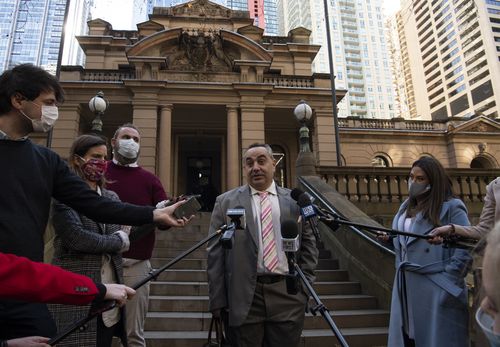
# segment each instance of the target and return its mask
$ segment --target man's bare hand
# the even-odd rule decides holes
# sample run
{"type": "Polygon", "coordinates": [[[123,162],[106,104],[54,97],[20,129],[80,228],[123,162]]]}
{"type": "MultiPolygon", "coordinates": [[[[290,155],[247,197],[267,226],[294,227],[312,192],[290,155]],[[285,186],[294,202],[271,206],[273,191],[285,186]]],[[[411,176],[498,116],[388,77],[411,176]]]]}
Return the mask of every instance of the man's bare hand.
{"type": "Polygon", "coordinates": [[[109,300],[115,300],[118,306],[124,306],[127,300],[129,300],[136,294],[135,290],[131,288],[121,284],[103,284],[106,288],[106,294],[104,299],[109,300]]]}
{"type": "Polygon", "coordinates": [[[186,202],[186,200],[181,200],[172,205],[162,208],[153,210],[153,219],[155,223],[166,226],[178,227],[182,227],[186,225],[190,221],[193,216],[189,218],[185,218],[179,219],[174,216],[174,212],[176,208],[180,206],[186,202]]]}

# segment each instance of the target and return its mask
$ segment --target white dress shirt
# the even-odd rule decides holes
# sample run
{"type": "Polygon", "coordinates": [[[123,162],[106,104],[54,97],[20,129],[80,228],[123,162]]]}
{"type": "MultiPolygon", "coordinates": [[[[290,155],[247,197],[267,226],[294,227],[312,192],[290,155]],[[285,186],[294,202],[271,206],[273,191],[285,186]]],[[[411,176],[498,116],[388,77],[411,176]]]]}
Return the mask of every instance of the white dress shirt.
{"type": "MultiPolygon", "coordinates": [[[[270,199],[272,210],[273,230],[277,247],[278,265],[273,274],[284,274],[288,273],[288,265],[286,256],[282,249],[281,236],[280,213],[279,199],[278,199],[276,186],[274,180],[269,187],[265,191],[269,193],[268,198],[270,199]]],[[[261,218],[261,202],[259,194],[260,192],[250,186],[252,197],[252,211],[255,219],[255,223],[257,226],[259,245],[258,253],[257,270],[257,274],[272,274],[264,267],[263,254],[262,230],[260,216],[261,218]]]]}

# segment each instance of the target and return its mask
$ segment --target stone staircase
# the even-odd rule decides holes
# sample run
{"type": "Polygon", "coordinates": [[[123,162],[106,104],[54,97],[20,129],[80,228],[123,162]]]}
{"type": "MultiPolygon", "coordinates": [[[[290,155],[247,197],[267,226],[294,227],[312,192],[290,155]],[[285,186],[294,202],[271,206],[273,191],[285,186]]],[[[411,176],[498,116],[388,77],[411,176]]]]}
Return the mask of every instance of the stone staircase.
{"type": "MultiPolygon", "coordinates": [[[[206,341],[211,317],[208,311],[208,289],[206,271],[206,246],[204,246],[160,275],[157,281],[152,282],[149,309],[145,326],[147,342],[147,346],[156,347],[162,346],[175,347],[202,347],[206,341]]],[[[350,346],[381,346],[386,345],[389,312],[377,308],[377,301],[375,297],[362,294],[360,284],[349,280],[349,276],[347,272],[338,268],[338,263],[327,250],[321,250],[316,282],[314,286],[323,303],[330,311],[332,317],[350,346]]],[[[153,268],[159,268],[203,238],[207,236],[210,217],[210,213],[201,213],[183,230],[171,230],[167,232],[159,232],[152,262],[153,268]]],[[[321,315],[314,316],[307,313],[300,346],[329,347],[338,344],[331,330],[321,315]]]]}

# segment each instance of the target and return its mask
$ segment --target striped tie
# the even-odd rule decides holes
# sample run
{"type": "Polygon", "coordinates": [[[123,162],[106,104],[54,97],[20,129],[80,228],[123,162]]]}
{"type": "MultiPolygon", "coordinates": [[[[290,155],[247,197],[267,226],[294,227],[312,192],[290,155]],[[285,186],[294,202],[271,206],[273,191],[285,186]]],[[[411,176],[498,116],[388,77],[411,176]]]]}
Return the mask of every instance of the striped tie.
{"type": "Polygon", "coordinates": [[[270,199],[268,197],[268,193],[266,192],[259,193],[260,198],[261,210],[261,222],[263,246],[263,259],[266,269],[272,272],[276,269],[278,265],[278,261],[275,237],[273,229],[272,212],[270,199]]]}

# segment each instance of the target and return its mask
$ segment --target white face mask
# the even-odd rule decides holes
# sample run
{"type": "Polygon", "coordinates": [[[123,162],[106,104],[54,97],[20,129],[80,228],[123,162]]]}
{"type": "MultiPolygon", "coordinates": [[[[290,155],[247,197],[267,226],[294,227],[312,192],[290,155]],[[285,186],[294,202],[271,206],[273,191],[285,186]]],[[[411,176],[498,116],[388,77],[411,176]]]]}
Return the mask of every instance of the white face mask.
{"type": "Polygon", "coordinates": [[[31,101],[30,102],[32,103],[40,107],[41,107],[41,117],[39,118],[33,119],[29,117],[20,109],[21,114],[31,121],[33,130],[35,132],[47,132],[52,129],[54,125],[58,118],[58,106],[51,106],[43,105],[41,106],[31,101]]]}
{"type": "Polygon", "coordinates": [[[489,342],[491,347],[500,347],[500,335],[493,332],[493,325],[494,321],[492,317],[480,308],[476,311],[476,320],[479,325],[486,336],[489,342]]]}
{"type": "Polygon", "coordinates": [[[132,139],[119,139],[118,142],[118,147],[117,152],[122,156],[125,158],[130,159],[136,159],[138,156],[140,145],[132,139]]]}

